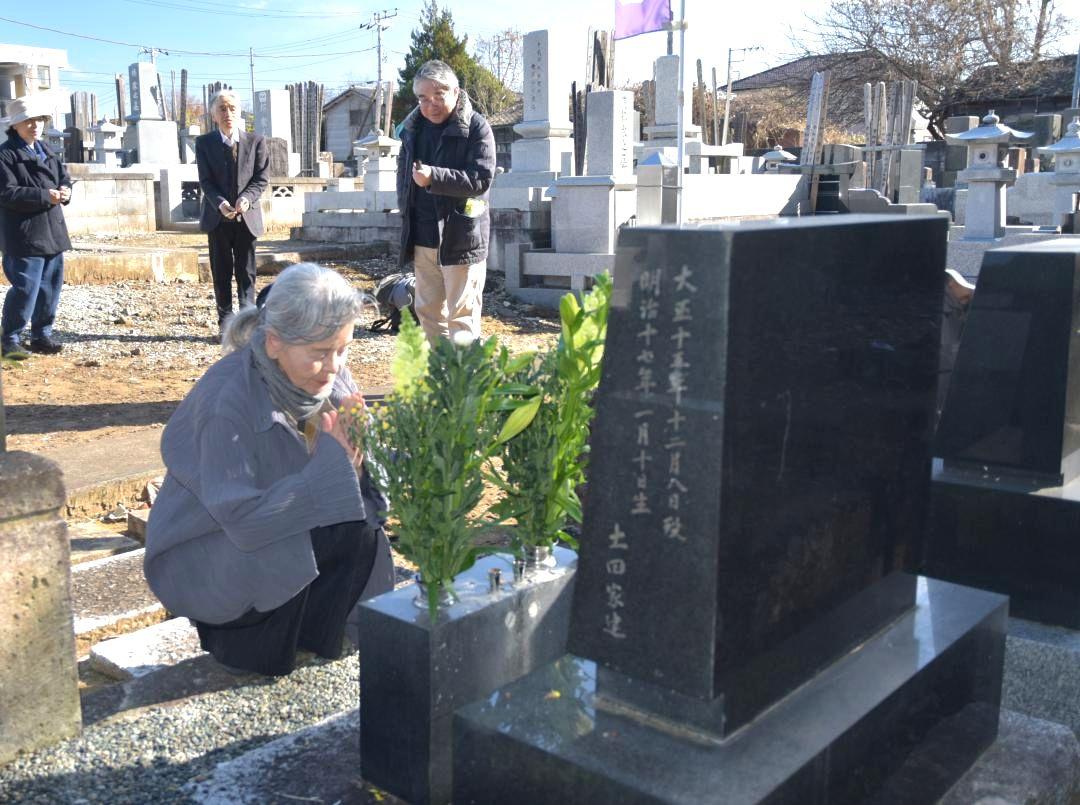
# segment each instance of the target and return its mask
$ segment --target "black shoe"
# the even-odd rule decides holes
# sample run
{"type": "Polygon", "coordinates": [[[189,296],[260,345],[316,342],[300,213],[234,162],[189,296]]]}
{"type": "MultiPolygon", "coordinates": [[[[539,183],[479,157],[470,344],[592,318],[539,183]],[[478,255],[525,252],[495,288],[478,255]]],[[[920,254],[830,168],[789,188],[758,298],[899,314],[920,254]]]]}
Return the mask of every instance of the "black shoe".
{"type": "Polygon", "coordinates": [[[47,355],[52,355],[61,352],[63,348],[62,344],[55,341],[47,336],[37,338],[32,338],[28,345],[28,349],[32,352],[47,355]]]}
{"type": "Polygon", "coordinates": [[[13,343],[5,343],[0,346],[0,355],[5,358],[12,360],[19,361],[29,358],[29,355],[18,341],[13,343]]]}

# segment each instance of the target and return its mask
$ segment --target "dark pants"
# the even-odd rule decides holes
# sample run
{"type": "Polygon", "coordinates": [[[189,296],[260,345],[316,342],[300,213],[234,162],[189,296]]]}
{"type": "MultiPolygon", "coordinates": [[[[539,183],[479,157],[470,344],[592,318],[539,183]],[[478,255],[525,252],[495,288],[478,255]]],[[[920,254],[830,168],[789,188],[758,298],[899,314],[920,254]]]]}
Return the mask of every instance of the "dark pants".
{"type": "Polygon", "coordinates": [[[231,622],[215,625],[194,621],[203,649],[212,654],[222,664],[267,675],[286,675],[294,669],[297,649],[309,650],[322,657],[336,659],[341,656],[347,616],[361,596],[375,561],[380,531],[360,522],[348,522],[311,530],[311,539],[319,575],[311,584],[283,605],[269,612],[260,612],[253,609],[231,622]]]}
{"type": "Polygon", "coordinates": [[[232,296],[232,281],[235,276],[240,309],[254,304],[256,273],[254,237],[243,221],[222,220],[220,224],[208,233],[210,263],[219,324],[233,311],[232,296]]]}
{"type": "Polygon", "coordinates": [[[63,282],[63,252],[48,256],[35,256],[19,257],[4,255],[2,261],[3,272],[11,286],[5,297],[0,322],[0,336],[4,345],[13,346],[18,344],[20,335],[26,324],[31,323],[31,339],[43,338],[51,335],[63,282]]]}

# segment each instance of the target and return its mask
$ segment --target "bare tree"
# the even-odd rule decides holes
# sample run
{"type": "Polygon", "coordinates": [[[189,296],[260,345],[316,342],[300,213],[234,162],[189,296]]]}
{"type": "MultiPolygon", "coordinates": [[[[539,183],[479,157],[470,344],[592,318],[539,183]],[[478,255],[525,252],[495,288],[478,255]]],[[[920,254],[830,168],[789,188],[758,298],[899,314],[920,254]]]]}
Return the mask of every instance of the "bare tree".
{"type": "MultiPolygon", "coordinates": [[[[1039,61],[1065,29],[1066,19],[1056,11],[1053,0],[867,0],[833,0],[821,17],[810,18],[811,37],[821,44],[811,47],[797,37],[793,44],[810,53],[854,54],[876,66],[875,74],[850,77],[853,82],[907,78],[919,83],[919,97],[929,113],[931,131],[940,137],[949,106],[961,96],[966,81],[985,67],[1000,67],[996,80],[1003,90],[1041,70],[1039,61]]],[[[984,80],[983,91],[991,89],[984,80]]]]}
{"type": "Polygon", "coordinates": [[[508,28],[488,38],[478,38],[474,58],[479,65],[485,68],[498,79],[498,83],[472,89],[469,94],[489,113],[499,112],[511,107],[518,101],[518,95],[521,91],[523,79],[523,37],[519,30],[508,28]]]}

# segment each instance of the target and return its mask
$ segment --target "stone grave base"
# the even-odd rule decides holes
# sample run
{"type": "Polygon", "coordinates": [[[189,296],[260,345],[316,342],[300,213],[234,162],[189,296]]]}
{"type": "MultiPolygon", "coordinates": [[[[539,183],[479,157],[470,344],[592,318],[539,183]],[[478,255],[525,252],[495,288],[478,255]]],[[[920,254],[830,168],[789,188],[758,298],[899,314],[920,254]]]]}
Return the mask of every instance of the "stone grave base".
{"type": "Polygon", "coordinates": [[[490,244],[487,265],[489,270],[503,270],[506,278],[506,288],[512,291],[521,286],[521,249],[549,248],[551,236],[550,223],[550,206],[527,212],[519,209],[491,209],[490,244]]]}
{"type": "Polygon", "coordinates": [[[450,800],[452,767],[451,727],[454,710],[489,693],[563,654],[568,628],[571,592],[578,558],[573,551],[556,547],[553,567],[542,567],[514,584],[512,558],[505,553],[484,557],[454,581],[459,599],[442,610],[433,626],[425,602],[417,607],[417,586],[408,586],[368,600],[360,607],[361,703],[361,767],[364,780],[414,803],[441,803],[450,800]],[[502,580],[499,591],[490,591],[489,571],[498,569],[502,580]]]}
{"type": "Polygon", "coordinates": [[[995,739],[1007,608],[1004,596],[921,578],[917,606],[854,651],[837,661],[726,740],[611,703],[598,688],[596,663],[568,655],[458,712],[454,726],[454,803],[509,801],[523,790],[544,801],[647,803],[865,801],[932,802],[943,796],[995,739]],[[919,757],[919,745],[931,742],[940,749],[914,772],[906,763],[919,757]]]}
{"type": "Polygon", "coordinates": [[[124,133],[124,147],[136,150],[138,164],[151,164],[174,165],[180,164],[178,130],[176,122],[159,120],[140,120],[131,124],[124,133]]]}
{"type": "Polygon", "coordinates": [[[349,210],[331,211],[325,210],[316,212],[303,212],[303,225],[299,228],[293,228],[291,235],[294,239],[309,241],[319,241],[337,243],[363,243],[386,242],[396,246],[400,241],[400,212],[364,212],[360,210],[349,210]]]}
{"type": "Polygon", "coordinates": [[[581,292],[587,289],[589,279],[605,271],[614,272],[615,254],[594,254],[558,253],[549,249],[519,251],[516,256],[511,248],[505,251],[507,263],[505,268],[508,279],[512,274],[520,285],[511,291],[516,298],[529,303],[558,309],[559,299],[569,291],[581,292]],[[516,265],[513,261],[515,257],[520,261],[516,265]]]}
{"type": "Polygon", "coordinates": [[[1080,479],[1063,487],[1047,486],[1037,489],[1017,481],[1014,485],[1001,478],[982,479],[971,473],[943,467],[941,459],[934,459],[930,528],[923,571],[936,577],[996,591],[1010,596],[1010,614],[1074,629],[1080,628],[1080,545],[1076,542],[1080,529],[1080,479]],[[1023,539],[1022,535],[1038,535],[1038,539],[1023,539]]]}

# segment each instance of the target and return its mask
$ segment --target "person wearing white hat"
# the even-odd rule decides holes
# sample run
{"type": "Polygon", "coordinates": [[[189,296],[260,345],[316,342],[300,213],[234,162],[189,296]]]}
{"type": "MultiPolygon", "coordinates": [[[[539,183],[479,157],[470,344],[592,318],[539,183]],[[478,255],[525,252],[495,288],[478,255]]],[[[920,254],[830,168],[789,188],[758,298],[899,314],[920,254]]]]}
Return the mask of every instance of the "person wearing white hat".
{"type": "Polygon", "coordinates": [[[44,96],[30,95],[10,103],[7,141],[0,145],[0,244],[3,272],[11,286],[5,297],[0,320],[0,353],[13,359],[27,358],[21,342],[23,328],[30,323],[30,340],[26,346],[30,351],[45,354],[56,354],[63,348],[51,336],[63,281],[63,253],[71,246],[61,206],[70,202],[72,181],[62,160],[40,139],[50,115],[44,96]]]}

